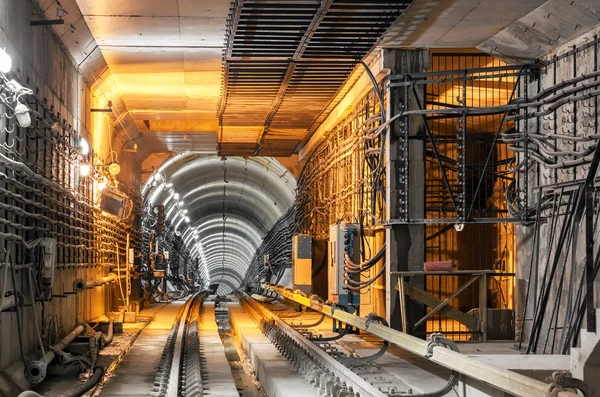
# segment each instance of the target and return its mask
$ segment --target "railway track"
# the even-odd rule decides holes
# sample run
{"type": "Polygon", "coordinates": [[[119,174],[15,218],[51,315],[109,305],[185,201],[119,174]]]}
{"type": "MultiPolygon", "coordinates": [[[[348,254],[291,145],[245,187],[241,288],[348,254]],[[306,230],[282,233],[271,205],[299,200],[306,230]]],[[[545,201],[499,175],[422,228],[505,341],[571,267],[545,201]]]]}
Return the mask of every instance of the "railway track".
{"type": "MultiPolygon", "coordinates": [[[[328,317],[314,308],[296,312],[291,300],[276,304],[261,303],[247,294],[239,292],[234,297],[216,298],[202,291],[190,297],[178,312],[168,333],[149,395],[161,397],[240,397],[260,396],[275,397],[302,396],[353,397],[446,396],[460,395],[469,388],[484,391],[475,395],[506,396],[500,385],[494,388],[452,370],[442,368],[436,372],[421,369],[416,377],[403,359],[386,351],[388,343],[369,335],[371,329],[386,329],[384,320],[371,316],[366,319],[365,331],[359,336],[342,331],[338,336],[331,333],[333,309],[328,317]],[[416,378],[420,379],[421,385],[414,384],[416,378]],[[224,329],[228,336],[223,338],[224,329]]],[[[439,337],[429,343],[427,349],[432,355],[420,358],[426,362],[442,348],[456,354],[452,357],[461,358],[452,343],[439,337]]],[[[352,322],[359,323],[346,315],[345,328],[352,322]]],[[[570,397],[575,394],[563,394],[570,397]]]]}
{"type": "Polygon", "coordinates": [[[165,397],[175,397],[179,396],[190,397],[203,396],[202,373],[201,366],[200,347],[198,333],[200,311],[207,294],[206,292],[199,292],[192,296],[181,309],[171,329],[165,345],[152,391],[152,396],[165,397]]]}

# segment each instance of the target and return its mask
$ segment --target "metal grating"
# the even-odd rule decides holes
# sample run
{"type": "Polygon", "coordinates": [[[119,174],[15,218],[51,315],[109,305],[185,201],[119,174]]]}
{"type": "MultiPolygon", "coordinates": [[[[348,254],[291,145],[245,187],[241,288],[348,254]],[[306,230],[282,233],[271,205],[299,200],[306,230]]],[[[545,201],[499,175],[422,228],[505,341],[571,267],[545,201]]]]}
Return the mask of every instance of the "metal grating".
{"type": "Polygon", "coordinates": [[[277,150],[279,155],[292,155],[300,144],[322,119],[322,114],[331,107],[332,101],[357,64],[374,46],[382,35],[413,1],[365,0],[262,0],[246,1],[238,0],[233,2],[224,57],[223,91],[219,108],[219,120],[222,128],[219,142],[255,144],[253,154],[265,153],[262,147],[268,141],[269,153],[275,149],[279,135],[286,141],[285,149],[277,150]],[[242,125],[254,130],[259,127],[258,134],[240,133],[242,125]]]}

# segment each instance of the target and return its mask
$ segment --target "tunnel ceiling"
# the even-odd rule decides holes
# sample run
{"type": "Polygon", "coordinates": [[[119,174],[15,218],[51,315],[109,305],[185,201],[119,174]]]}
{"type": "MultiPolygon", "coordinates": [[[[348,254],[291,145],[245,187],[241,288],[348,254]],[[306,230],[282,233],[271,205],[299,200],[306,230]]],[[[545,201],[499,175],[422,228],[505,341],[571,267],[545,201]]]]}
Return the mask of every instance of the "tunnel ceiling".
{"type": "Polygon", "coordinates": [[[339,89],[356,66],[357,60],[363,58],[376,43],[379,38],[412,1],[370,0],[234,0],[71,0],[76,2],[110,70],[114,82],[137,126],[142,133],[149,152],[219,151],[224,155],[247,155],[290,156],[326,116],[339,89]]]}
{"type": "Polygon", "coordinates": [[[143,191],[150,209],[159,204],[165,204],[166,218],[179,232],[192,253],[201,263],[198,272],[208,274],[209,283],[220,283],[219,293],[227,293],[239,286],[254,255],[264,236],[280,216],[284,214],[294,202],[296,183],[295,177],[273,158],[267,157],[250,158],[230,157],[226,159],[216,156],[197,154],[180,154],[170,158],[147,180],[143,191]]]}
{"type": "Polygon", "coordinates": [[[225,50],[223,90],[219,110],[219,120],[222,127],[220,140],[222,154],[266,155],[283,156],[293,153],[299,145],[318,125],[337,92],[357,64],[412,1],[373,0],[369,1],[345,0],[301,1],[247,1],[236,1],[230,17],[231,29],[225,50]]]}

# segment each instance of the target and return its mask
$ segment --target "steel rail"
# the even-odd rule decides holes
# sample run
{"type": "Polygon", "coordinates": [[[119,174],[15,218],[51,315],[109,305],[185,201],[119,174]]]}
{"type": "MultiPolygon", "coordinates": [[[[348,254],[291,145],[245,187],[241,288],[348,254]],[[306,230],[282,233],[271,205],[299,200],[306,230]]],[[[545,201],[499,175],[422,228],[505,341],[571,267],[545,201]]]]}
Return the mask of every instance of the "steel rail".
{"type": "MultiPolygon", "coordinates": [[[[196,309],[203,304],[203,301],[206,296],[206,292],[199,292],[187,300],[184,306],[181,310],[181,314],[177,322],[173,327],[177,327],[176,337],[174,347],[169,373],[166,390],[163,396],[170,397],[178,397],[182,395],[181,387],[182,385],[181,379],[185,374],[186,369],[182,364],[184,357],[184,350],[187,344],[185,339],[194,335],[188,335],[188,329],[190,320],[193,316],[192,309],[196,309]]],[[[199,349],[196,354],[200,355],[199,349]]],[[[203,391],[200,388],[200,393],[203,391]]],[[[194,318],[197,320],[197,316],[194,318]]]]}
{"type": "MultiPolygon", "coordinates": [[[[433,347],[431,356],[428,352],[428,342],[402,332],[343,311],[296,293],[288,288],[276,285],[266,284],[260,284],[263,289],[276,293],[283,297],[331,317],[383,339],[407,351],[428,359],[433,362],[472,378],[488,384],[503,391],[519,397],[547,397],[549,385],[529,377],[492,365],[482,362],[467,356],[442,347],[433,347]]],[[[567,392],[560,392],[559,397],[576,397],[577,393],[567,392]]]]}
{"type": "Polygon", "coordinates": [[[180,320],[176,326],[178,327],[176,335],[175,349],[172,360],[166,394],[167,397],[176,397],[178,396],[180,381],[180,365],[182,354],[182,349],[184,344],[183,340],[184,338],[187,318],[193,302],[197,297],[195,296],[188,300],[182,310],[183,310],[180,320]]]}
{"type": "Polygon", "coordinates": [[[264,320],[272,322],[299,345],[308,351],[320,362],[324,364],[339,378],[352,387],[353,391],[359,393],[361,397],[371,396],[374,397],[387,397],[384,393],[353,372],[349,371],[347,367],[329,355],[273,313],[260,305],[253,299],[245,293],[239,293],[240,302],[246,304],[260,315],[264,320]]]}

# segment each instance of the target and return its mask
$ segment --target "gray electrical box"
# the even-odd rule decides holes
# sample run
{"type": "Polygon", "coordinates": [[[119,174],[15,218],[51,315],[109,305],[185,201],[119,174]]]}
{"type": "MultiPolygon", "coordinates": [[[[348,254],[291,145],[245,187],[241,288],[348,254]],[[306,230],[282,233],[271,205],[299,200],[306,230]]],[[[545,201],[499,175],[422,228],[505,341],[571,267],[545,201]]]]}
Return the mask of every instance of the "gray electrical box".
{"type": "MultiPolygon", "coordinates": [[[[354,263],[360,263],[360,224],[355,224],[342,222],[330,226],[329,243],[328,271],[329,287],[328,300],[345,304],[349,304],[356,303],[350,297],[352,294],[350,290],[345,287],[344,278],[345,257],[347,254],[354,263]]],[[[359,280],[358,275],[355,279],[359,280]]]]}
{"type": "Polygon", "coordinates": [[[293,287],[307,294],[312,293],[312,260],[313,256],[312,247],[312,237],[305,235],[294,235],[292,238],[292,263],[293,287]]]}

